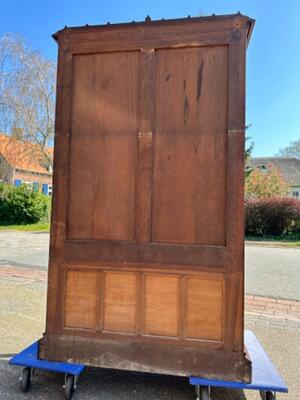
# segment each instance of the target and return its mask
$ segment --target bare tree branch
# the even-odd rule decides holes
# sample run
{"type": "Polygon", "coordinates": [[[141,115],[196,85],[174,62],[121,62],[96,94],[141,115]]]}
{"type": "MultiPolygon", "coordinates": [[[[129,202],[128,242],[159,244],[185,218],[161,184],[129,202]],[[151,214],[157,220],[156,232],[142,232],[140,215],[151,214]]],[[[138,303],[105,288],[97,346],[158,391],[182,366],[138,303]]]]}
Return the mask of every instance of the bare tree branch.
{"type": "Polygon", "coordinates": [[[300,159],[300,139],[290,143],[287,147],[280,149],[277,155],[277,156],[282,157],[291,157],[295,158],[300,159]]]}
{"type": "Polygon", "coordinates": [[[11,135],[17,130],[18,132],[22,131],[22,139],[29,141],[39,147],[43,159],[42,162],[48,167],[52,166],[52,157],[48,150],[48,146],[52,146],[54,133],[55,84],[56,80],[56,67],[54,62],[45,58],[38,52],[31,49],[26,43],[24,39],[21,35],[13,34],[6,34],[0,38],[0,131],[4,132],[11,135]]]}

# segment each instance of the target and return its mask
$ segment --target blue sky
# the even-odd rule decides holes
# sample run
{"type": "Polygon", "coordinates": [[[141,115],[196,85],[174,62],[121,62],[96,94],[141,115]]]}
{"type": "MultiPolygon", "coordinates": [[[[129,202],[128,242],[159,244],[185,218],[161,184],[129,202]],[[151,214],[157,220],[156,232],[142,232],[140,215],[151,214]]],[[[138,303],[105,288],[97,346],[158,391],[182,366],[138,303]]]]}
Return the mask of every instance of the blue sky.
{"type": "Polygon", "coordinates": [[[71,26],[112,22],[124,22],[134,20],[143,20],[148,13],[154,19],[204,15],[234,13],[239,11],[255,19],[256,24],[248,50],[247,61],[247,124],[253,124],[248,133],[255,143],[253,156],[267,156],[274,155],[280,147],[288,145],[290,141],[300,139],[300,39],[299,29],[300,1],[296,0],[281,1],[277,0],[209,0],[201,1],[183,0],[148,1],[134,0],[130,1],[64,0],[1,0],[0,15],[0,35],[6,32],[15,32],[22,33],[33,47],[40,50],[43,55],[56,60],[57,48],[50,35],[66,25],[71,26]]]}

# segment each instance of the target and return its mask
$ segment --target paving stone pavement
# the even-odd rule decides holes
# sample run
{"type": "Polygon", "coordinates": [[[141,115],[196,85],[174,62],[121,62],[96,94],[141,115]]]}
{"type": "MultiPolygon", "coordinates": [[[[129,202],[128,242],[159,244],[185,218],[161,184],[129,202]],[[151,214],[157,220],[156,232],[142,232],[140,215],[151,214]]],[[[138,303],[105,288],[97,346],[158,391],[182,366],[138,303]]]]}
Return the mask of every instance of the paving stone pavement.
{"type": "Polygon", "coordinates": [[[46,291],[46,281],[42,282],[37,280],[36,281],[28,279],[5,276],[0,276],[0,353],[15,353],[20,351],[27,345],[39,338],[44,331],[45,323],[46,291]]]}
{"type": "Polygon", "coordinates": [[[261,296],[245,295],[245,311],[249,318],[256,319],[263,319],[267,321],[271,324],[276,325],[284,323],[284,328],[291,328],[300,329],[300,301],[287,300],[261,296]]]}
{"type": "Polygon", "coordinates": [[[0,277],[11,277],[29,279],[27,280],[36,281],[47,282],[47,271],[43,271],[34,269],[30,269],[22,267],[18,267],[7,265],[2,265],[0,268],[0,277]]]}

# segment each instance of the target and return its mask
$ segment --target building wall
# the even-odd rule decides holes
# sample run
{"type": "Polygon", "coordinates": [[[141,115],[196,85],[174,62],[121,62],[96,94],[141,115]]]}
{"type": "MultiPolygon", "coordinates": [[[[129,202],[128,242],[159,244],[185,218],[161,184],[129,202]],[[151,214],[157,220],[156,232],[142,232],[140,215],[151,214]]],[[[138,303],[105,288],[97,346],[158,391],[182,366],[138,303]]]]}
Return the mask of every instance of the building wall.
{"type": "Polygon", "coordinates": [[[16,184],[17,180],[19,185],[19,183],[33,183],[31,184],[37,183],[39,186],[39,190],[42,190],[45,194],[51,195],[52,193],[52,175],[43,174],[35,173],[28,171],[26,171],[15,169],[13,175],[13,177],[12,184],[16,184]],[[46,192],[44,192],[45,188],[46,192]]]}
{"type": "Polygon", "coordinates": [[[298,198],[300,201],[300,185],[298,186],[292,186],[290,189],[290,196],[294,198],[298,198]]]}

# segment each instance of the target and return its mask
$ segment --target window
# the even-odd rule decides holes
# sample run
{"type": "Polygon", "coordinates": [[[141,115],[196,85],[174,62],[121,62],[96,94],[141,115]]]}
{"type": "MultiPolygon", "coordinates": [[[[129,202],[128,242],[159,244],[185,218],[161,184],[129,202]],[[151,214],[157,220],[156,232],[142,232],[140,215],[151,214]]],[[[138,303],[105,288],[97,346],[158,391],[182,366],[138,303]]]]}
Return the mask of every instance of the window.
{"type": "Polygon", "coordinates": [[[15,179],[14,182],[14,186],[18,187],[21,186],[22,182],[20,179],[15,179]]]}
{"type": "Polygon", "coordinates": [[[52,185],[48,185],[48,195],[51,196],[52,196],[52,185]]]}
{"type": "Polygon", "coordinates": [[[44,184],[46,183],[42,184],[42,192],[44,195],[48,195],[48,184],[44,184]]]}
{"type": "Polygon", "coordinates": [[[297,199],[300,195],[300,191],[296,190],[295,189],[292,193],[293,197],[297,197],[297,199]]]}
{"type": "Polygon", "coordinates": [[[266,165],[261,165],[258,167],[260,171],[264,173],[268,172],[268,169],[266,165]]]}

